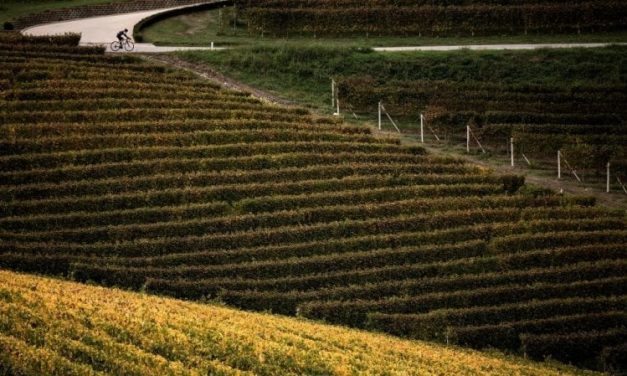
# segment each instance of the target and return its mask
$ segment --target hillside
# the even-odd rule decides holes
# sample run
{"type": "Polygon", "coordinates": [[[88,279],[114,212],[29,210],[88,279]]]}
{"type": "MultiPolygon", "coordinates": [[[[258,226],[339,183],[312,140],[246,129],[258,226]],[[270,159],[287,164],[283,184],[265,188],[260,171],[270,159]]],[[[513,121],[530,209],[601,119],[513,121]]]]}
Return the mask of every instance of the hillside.
{"type": "Polygon", "coordinates": [[[437,36],[530,34],[539,33],[574,33],[624,30],[627,23],[627,4],[622,1],[576,1],[552,0],[548,1],[528,0],[519,1],[505,0],[450,0],[442,1],[420,0],[398,0],[394,1],[376,0],[361,1],[344,0],[235,0],[236,4],[245,18],[249,31],[263,35],[288,36],[292,34],[306,34],[315,37],[321,35],[404,35],[437,36]]]}
{"type": "Polygon", "coordinates": [[[0,51],[0,135],[0,266],[7,269],[70,276],[76,279],[189,299],[217,299],[237,307],[307,317],[407,336],[482,348],[488,346],[524,353],[540,360],[546,356],[588,367],[614,366],[607,354],[620,353],[625,340],[627,230],[624,212],[596,208],[592,199],[526,191],[521,176],[495,176],[488,171],[454,158],[433,156],[418,147],[406,147],[394,138],[375,136],[369,129],[314,115],[303,109],[271,106],[241,93],[227,91],[188,74],[145,63],[137,58],[103,55],[100,48],[75,48],[70,42],[47,45],[43,39],[7,40],[0,51]]]}
{"type": "MultiPolygon", "coordinates": [[[[375,53],[369,50],[352,49],[272,47],[230,50],[218,53],[190,52],[178,54],[180,58],[202,67],[207,66],[272,92],[279,96],[326,111],[330,109],[330,77],[336,81],[341,113],[352,121],[377,125],[377,109],[380,101],[404,134],[419,143],[420,113],[425,116],[424,138],[428,146],[467,154],[467,124],[486,151],[486,161],[510,165],[510,140],[514,139],[516,164],[521,172],[555,182],[557,150],[584,182],[575,186],[595,193],[611,206],[627,208],[627,200],[620,183],[627,181],[627,114],[624,104],[627,93],[626,47],[611,46],[604,48],[560,50],[543,49],[534,51],[484,51],[375,53]],[[608,161],[611,165],[611,194],[606,194],[606,168],[608,161]]],[[[563,161],[562,175],[569,187],[577,180],[563,161]]],[[[470,153],[482,154],[479,146],[471,136],[470,153]]],[[[382,114],[384,129],[395,131],[387,117],[382,114]]]]}
{"type": "Polygon", "coordinates": [[[5,29],[12,26],[5,24],[17,18],[30,14],[44,12],[56,9],[98,4],[105,4],[126,1],[124,0],[42,0],[30,0],[26,1],[20,0],[4,0],[0,6],[0,23],[4,24],[5,29]]]}
{"type": "Polygon", "coordinates": [[[113,375],[194,375],[201,374],[224,375],[389,375],[393,374],[416,375],[454,374],[459,375],[555,375],[588,374],[574,369],[535,364],[531,362],[431,344],[401,340],[392,337],[264,314],[254,314],[216,306],[189,303],[108,289],[0,271],[0,374],[113,375]]]}

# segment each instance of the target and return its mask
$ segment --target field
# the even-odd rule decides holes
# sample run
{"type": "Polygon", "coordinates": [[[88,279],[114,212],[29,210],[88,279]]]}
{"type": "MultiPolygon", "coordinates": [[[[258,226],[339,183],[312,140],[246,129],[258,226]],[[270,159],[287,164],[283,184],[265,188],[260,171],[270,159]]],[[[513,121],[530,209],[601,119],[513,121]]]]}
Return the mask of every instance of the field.
{"type": "Polygon", "coordinates": [[[396,339],[392,337],[264,314],[247,313],[213,305],[191,303],[0,271],[0,374],[113,375],[194,375],[201,374],[224,375],[364,375],[418,374],[425,375],[455,374],[460,375],[576,375],[593,374],[570,368],[536,364],[527,361],[437,345],[396,339]]]}
{"type": "MultiPolygon", "coordinates": [[[[353,122],[353,112],[360,118],[356,122],[376,122],[378,101],[382,102],[405,135],[418,135],[420,113],[426,116],[426,140],[432,145],[462,146],[465,153],[466,139],[466,125],[471,125],[474,134],[493,157],[508,159],[510,137],[515,139],[517,163],[527,166],[525,157],[537,168],[551,170],[551,177],[555,174],[555,158],[558,150],[586,181],[598,181],[605,188],[606,163],[611,162],[612,187],[615,192],[622,192],[616,176],[625,181],[625,88],[625,47],[616,46],[600,49],[522,51],[401,53],[382,54],[356,49],[345,51],[329,48],[266,47],[234,50],[212,54],[193,52],[178,54],[181,58],[201,64],[208,64],[225,73],[289,99],[295,100],[323,111],[331,110],[330,80],[334,78],[338,85],[341,111],[353,122]]],[[[395,130],[384,114],[384,129],[395,130]]],[[[472,139],[473,152],[480,149],[472,139]]],[[[565,167],[564,174],[571,174],[565,167]]]]}
{"type": "Polygon", "coordinates": [[[344,0],[304,0],[300,1],[274,0],[236,0],[236,4],[246,21],[249,31],[262,35],[268,34],[273,35],[305,34],[315,37],[319,35],[416,35],[435,36],[531,34],[538,33],[564,33],[599,32],[624,30],[627,17],[627,5],[621,1],[594,1],[570,2],[562,0],[541,1],[533,0],[518,1],[502,0],[456,0],[435,2],[431,1],[413,0],[388,2],[379,0],[364,1],[344,0]]]}
{"type": "Polygon", "coordinates": [[[95,4],[119,2],[125,1],[123,0],[25,0],[3,0],[0,4],[0,23],[2,24],[18,17],[33,13],[41,12],[52,9],[64,8],[95,4]]]}
{"type": "Polygon", "coordinates": [[[213,42],[218,46],[265,46],[272,47],[281,46],[304,47],[335,47],[339,48],[384,46],[455,45],[519,43],[596,43],[627,42],[627,34],[624,30],[610,31],[584,31],[569,34],[537,33],[502,35],[504,34],[477,35],[466,34],[439,36],[419,35],[415,34],[399,35],[390,34],[318,35],[314,38],[308,33],[292,33],[288,35],[265,33],[263,37],[247,27],[246,14],[231,7],[221,9],[195,12],[166,19],[144,29],[135,35],[141,35],[142,40],[160,45],[198,45],[205,46],[213,42]]]}
{"type": "Polygon", "coordinates": [[[76,280],[133,289],[187,299],[216,300],[240,308],[300,316],[410,337],[479,348],[494,347],[542,359],[546,356],[585,367],[606,369],[617,366],[625,339],[625,246],[627,231],[624,212],[597,208],[588,197],[567,197],[521,188],[525,179],[514,175],[499,176],[455,158],[433,156],[420,147],[402,146],[397,138],[372,134],[368,128],[354,126],[298,108],[271,106],[241,93],[227,91],[192,75],[146,63],[135,57],[104,56],[99,48],[75,48],[71,36],[47,46],[45,38],[15,41],[6,35],[0,57],[1,116],[0,179],[0,266],[7,269],[72,277],[76,280]]]}

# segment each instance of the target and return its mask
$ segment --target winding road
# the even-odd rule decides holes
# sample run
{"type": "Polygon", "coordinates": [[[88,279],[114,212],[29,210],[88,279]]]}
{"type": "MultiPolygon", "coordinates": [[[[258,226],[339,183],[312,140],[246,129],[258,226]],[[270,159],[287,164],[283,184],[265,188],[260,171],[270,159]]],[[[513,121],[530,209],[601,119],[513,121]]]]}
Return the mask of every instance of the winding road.
{"type": "MultiPolygon", "coordinates": [[[[23,30],[22,33],[29,35],[52,35],[68,33],[81,33],[80,45],[106,45],[109,49],[109,44],[115,40],[117,33],[125,28],[129,30],[128,35],[132,37],[132,32],[136,24],[145,19],[154,15],[177,9],[197,6],[200,4],[194,4],[185,6],[122,14],[94,17],[68,21],[58,22],[34,26],[23,30]]],[[[177,51],[184,50],[210,50],[212,47],[176,47],[158,46],[148,43],[136,43],[134,52],[139,53],[156,53],[177,51]]]]}

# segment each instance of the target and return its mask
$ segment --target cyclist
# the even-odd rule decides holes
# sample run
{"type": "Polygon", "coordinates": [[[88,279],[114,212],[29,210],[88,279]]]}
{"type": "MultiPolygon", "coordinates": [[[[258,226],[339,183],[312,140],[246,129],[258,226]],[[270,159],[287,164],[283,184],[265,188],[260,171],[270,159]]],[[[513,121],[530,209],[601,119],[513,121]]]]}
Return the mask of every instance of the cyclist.
{"type": "Polygon", "coordinates": [[[120,47],[122,47],[124,44],[124,40],[127,39],[127,40],[131,38],[126,34],[128,31],[129,30],[125,28],[123,31],[119,31],[117,34],[117,39],[118,39],[120,43],[120,47]]]}

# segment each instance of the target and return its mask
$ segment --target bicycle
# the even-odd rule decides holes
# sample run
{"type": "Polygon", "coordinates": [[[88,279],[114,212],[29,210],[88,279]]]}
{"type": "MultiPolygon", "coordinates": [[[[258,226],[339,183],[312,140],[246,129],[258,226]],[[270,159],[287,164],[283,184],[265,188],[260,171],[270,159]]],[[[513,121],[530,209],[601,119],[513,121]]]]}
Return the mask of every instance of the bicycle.
{"type": "Polygon", "coordinates": [[[125,39],[122,43],[121,41],[117,40],[111,43],[110,47],[113,52],[118,51],[123,49],[126,51],[132,51],[134,48],[134,42],[130,39],[125,39]]]}

